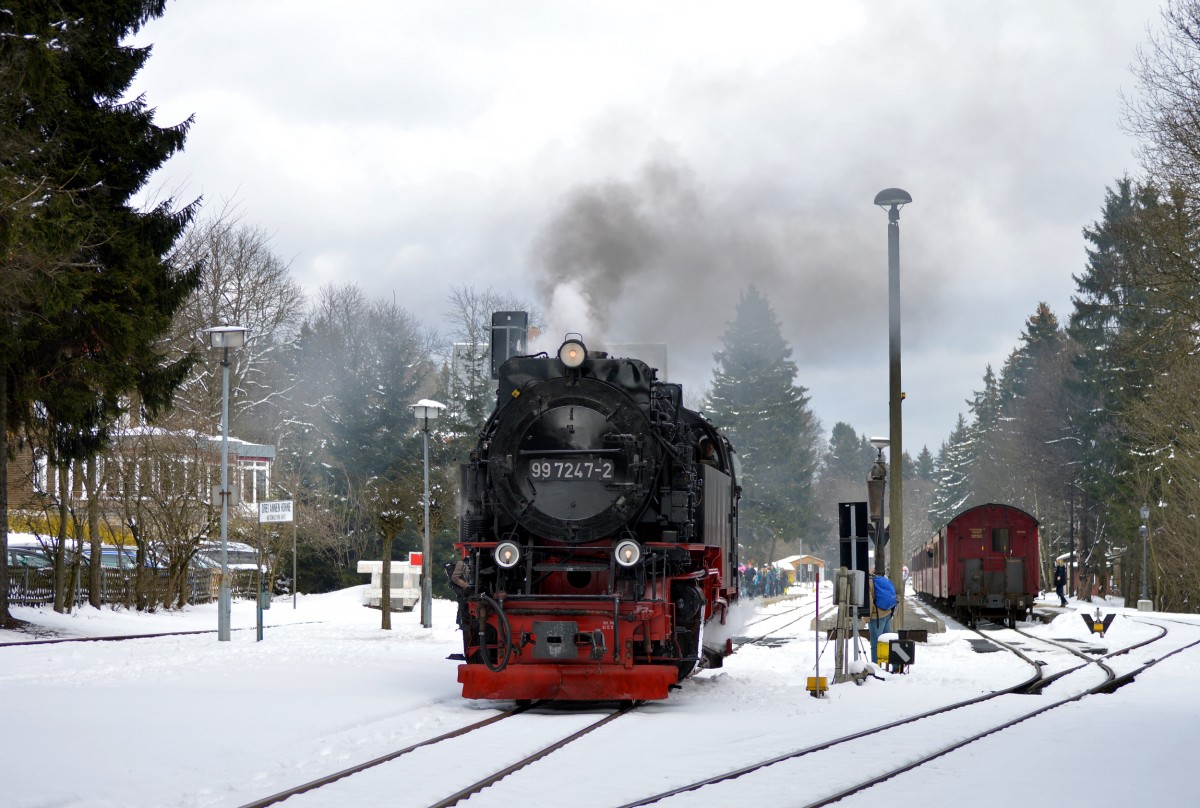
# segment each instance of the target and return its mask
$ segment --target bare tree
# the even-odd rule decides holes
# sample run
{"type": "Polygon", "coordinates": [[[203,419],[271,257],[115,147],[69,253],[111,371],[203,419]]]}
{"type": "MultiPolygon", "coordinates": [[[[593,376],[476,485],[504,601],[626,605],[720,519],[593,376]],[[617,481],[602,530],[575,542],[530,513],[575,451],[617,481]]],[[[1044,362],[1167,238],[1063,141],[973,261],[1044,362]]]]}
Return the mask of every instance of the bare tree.
{"type": "Polygon", "coordinates": [[[171,608],[184,606],[190,598],[189,573],[201,541],[212,532],[218,516],[209,496],[210,484],[220,471],[214,471],[212,447],[190,434],[169,432],[160,428],[127,426],[120,432],[106,461],[109,467],[107,496],[115,503],[115,514],[135,543],[134,604],[139,610],[154,610],[159,604],[171,608]],[[159,570],[165,567],[166,583],[159,581],[159,570]]]}
{"type": "Polygon", "coordinates": [[[529,303],[516,296],[495,291],[491,288],[480,290],[465,285],[452,287],[448,300],[451,307],[445,318],[449,324],[453,343],[447,387],[448,407],[446,419],[451,429],[468,438],[474,437],[493,406],[494,391],[490,371],[491,316],[495,311],[525,311],[529,313],[531,323],[536,323],[540,315],[529,303]]]}
{"type": "Polygon", "coordinates": [[[1125,126],[1143,141],[1139,151],[1147,168],[1154,176],[1183,184],[1193,189],[1200,189],[1200,72],[1195,68],[1200,61],[1200,0],[1169,0],[1161,14],[1162,30],[1150,35],[1148,43],[1139,50],[1134,69],[1139,81],[1140,96],[1125,101],[1125,126]]]}
{"type": "Polygon", "coordinates": [[[392,473],[386,476],[370,479],[366,485],[366,500],[373,515],[381,537],[382,576],[381,581],[381,629],[391,631],[391,559],[396,538],[406,527],[419,525],[421,518],[421,502],[412,496],[414,490],[420,490],[421,480],[414,474],[402,475],[392,473]]]}
{"type": "MultiPolygon", "coordinates": [[[[245,348],[230,352],[231,423],[245,426],[263,440],[278,427],[280,403],[290,392],[285,376],[278,370],[281,354],[295,337],[304,312],[305,301],[301,288],[291,276],[289,264],[272,252],[270,236],[260,228],[243,223],[236,209],[227,203],[216,215],[197,221],[184,235],[171,258],[181,265],[203,264],[202,283],[174,319],[171,343],[185,351],[203,338],[202,330],[219,325],[239,325],[251,329],[245,348]]],[[[220,418],[221,370],[218,360],[214,360],[202,363],[175,394],[172,422],[215,433],[220,418]]]]}

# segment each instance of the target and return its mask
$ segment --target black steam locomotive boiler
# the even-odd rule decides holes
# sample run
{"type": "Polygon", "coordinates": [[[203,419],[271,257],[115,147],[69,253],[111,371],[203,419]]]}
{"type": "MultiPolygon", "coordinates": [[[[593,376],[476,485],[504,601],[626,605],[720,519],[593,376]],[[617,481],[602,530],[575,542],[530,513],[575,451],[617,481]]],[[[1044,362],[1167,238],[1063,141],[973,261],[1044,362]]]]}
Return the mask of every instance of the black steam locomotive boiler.
{"type": "Polygon", "coordinates": [[[470,585],[461,614],[465,659],[457,671],[464,697],[485,699],[642,700],[666,698],[670,688],[702,666],[718,667],[733,647],[716,629],[737,597],[737,458],[727,440],[704,416],[683,406],[681,386],[658,381],[656,370],[641,361],[588,351],[580,338],[568,338],[554,355],[513,356],[498,366],[498,402],[468,463],[462,466],[459,551],[468,563],[470,585]]]}

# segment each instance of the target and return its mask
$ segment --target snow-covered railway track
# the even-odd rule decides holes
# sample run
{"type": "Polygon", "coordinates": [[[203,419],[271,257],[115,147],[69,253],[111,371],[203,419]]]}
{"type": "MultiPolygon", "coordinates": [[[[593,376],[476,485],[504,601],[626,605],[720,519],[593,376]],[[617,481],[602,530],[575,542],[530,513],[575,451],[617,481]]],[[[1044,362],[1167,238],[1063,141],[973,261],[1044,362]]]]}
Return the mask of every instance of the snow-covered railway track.
{"type": "MultiPolygon", "coordinates": [[[[56,637],[8,642],[0,642],[0,648],[88,642],[110,642],[205,634],[216,634],[218,629],[202,629],[139,634],[72,637],[56,637]]],[[[323,621],[306,621],[266,627],[273,631],[290,626],[318,624],[323,621]]],[[[256,630],[254,626],[230,629],[234,631],[247,631],[256,630]]]]}
{"type": "Polygon", "coordinates": [[[449,808],[636,708],[638,703],[625,704],[580,727],[581,713],[559,716],[540,714],[525,715],[524,721],[545,721],[547,726],[531,729],[527,724],[519,732],[508,725],[501,729],[499,738],[491,737],[486,729],[500,722],[530,711],[549,703],[535,702],[510,709],[489,718],[417,743],[244,805],[243,808],[263,808],[288,800],[289,806],[371,804],[399,794],[406,796],[398,802],[426,805],[430,808],[449,808]],[[543,738],[534,742],[535,749],[498,769],[487,771],[489,767],[528,746],[533,735],[543,738]],[[417,756],[406,766],[398,758],[437,746],[437,756],[417,756]],[[345,784],[348,777],[369,772],[371,783],[357,777],[352,787],[345,784]],[[412,793],[416,783],[430,791],[430,795],[412,793]],[[457,789],[446,797],[433,796],[433,791],[457,789]],[[566,724],[574,730],[563,736],[566,724]]]}
{"type": "Polygon", "coordinates": [[[817,609],[811,602],[791,607],[781,612],[764,616],[757,620],[747,623],[745,628],[752,626],[761,626],[756,634],[752,636],[735,636],[733,645],[735,650],[747,645],[753,645],[768,642],[771,637],[805,619],[814,617],[817,609]]]}
{"type": "MultiPolygon", "coordinates": [[[[1200,639],[1189,634],[1168,651],[1118,673],[1110,669],[1102,682],[1081,687],[1078,691],[1032,708],[1027,700],[1000,697],[1029,692],[1041,676],[1036,673],[1029,681],[992,693],[853,733],[628,803],[621,808],[658,804],[665,806],[695,804],[696,793],[708,804],[736,804],[740,789],[753,789],[757,784],[735,782],[742,778],[768,778],[794,795],[796,783],[813,784],[804,808],[816,808],[844,800],[991,736],[1093,694],[1112,692],[1149,668],[1183,652],[1200,646],[1200,639]],[[849,782],[836,782],[829,773],[850,772],[849,782]],[[864,739],[870,737],[870,754],[863,755],[864,739]],[[818,793],[824,783],[829,783],[829,793],[818,793]],[[950,718],[946,714],[970,707],[950,718]]],[[[1131,650],[1165,638],[1169,632],[1103,655],[1105,659],[1129,654],[1131,650]]],[[[1085,669],[1098,660],[1091,659],[1073,670],[1085,669]]],[[[1008,648],[1040,668],[1017,648],[1008,648]]]]}
{"type": "Polygon", "coordinates": [[[1094,665],[1103,673],[1104,682],[1110,683],[1117,677],[1112,668],[1105,664],[1102,657],[1089,655],[1060,641],[1034,635],[1019,629],[1000,627],[994,629],[973,628],[968,630],[975,633],[988,642],[995,644],[1036,664],[1042,674],[1038,680],[1020,692],[1026,694],[1039,694],[1048,686],[1074,674],[1078,674],[1094,665]],[[1040,646],[1043,651],[1029,647],[1030,643],[1040,646]],[[1035,659],[1028,654],[1037,655],[1035,659]]]}
{"type": "Polygon", "coordinates": [[[1118,680],[1121,674],[1108,662],[1116,658],[1127,655],[1136,650],[1160,641],[1167,636],[1167,627],[1157,624],[1148,624],[1159,630],[1156,635],[1114,650],[1096,649],[1091,653],[1074,647],[1059,639],[1038,636],[1021,629],[1002,629],[999,633],[1006,631],[1018,634],[1030,641],[1049,645],[1075,658],[1083,660],[1082,664],[1067,665],[1050,659],[1043,667],[1043,678],[1029,689],[1027,693],[1039,693],[1048,686],[1092,664],[1105,671],[1106,680],[1113,689],[1121,684],[1118,680]]]}

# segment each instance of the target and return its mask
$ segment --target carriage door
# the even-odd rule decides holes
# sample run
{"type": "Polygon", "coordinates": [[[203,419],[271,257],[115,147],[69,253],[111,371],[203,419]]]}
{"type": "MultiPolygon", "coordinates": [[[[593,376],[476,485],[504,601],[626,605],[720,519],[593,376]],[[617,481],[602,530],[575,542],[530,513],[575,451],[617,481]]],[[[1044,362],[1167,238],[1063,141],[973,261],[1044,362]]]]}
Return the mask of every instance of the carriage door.
{"type": "Polygon", "coordinates": [[[1005,575],[1006,593],[1020,595],[1025,591],[1025,567],[1023,558],[1007,558],[1005,575]]]}
{"type": "Polygon", "coordinates": [[[984,553],[984,577],[985,607],[992,609],[1003,608],[1006,592],[1011,591],[1005,588],[1011,568],[1008,563],[1010,550],[1010,533],[1008,527],[993,527],[990,531],[990,552],[984,553]]]}
{"type": "Polygon", "coordinates": [[[963,560],[964,592],[970,602],[977,602],[982,592],[983,574],[983,564],[981,558],[968,558],[963,560]]]}

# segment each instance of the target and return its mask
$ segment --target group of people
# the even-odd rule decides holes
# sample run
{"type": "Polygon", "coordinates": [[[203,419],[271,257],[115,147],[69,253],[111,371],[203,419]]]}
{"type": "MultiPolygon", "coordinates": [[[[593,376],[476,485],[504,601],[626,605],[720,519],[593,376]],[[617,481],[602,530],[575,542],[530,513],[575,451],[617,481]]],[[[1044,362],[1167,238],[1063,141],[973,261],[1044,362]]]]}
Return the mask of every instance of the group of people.
{"type": "Polygon", "coordinates": [[[741,596],[748,597],[772,597],[783,595],[788,584],[786,572],[770,565],[764,564],[760,566],[753,563],[738,566],[739,578],[739,591],[741,596]]]}

